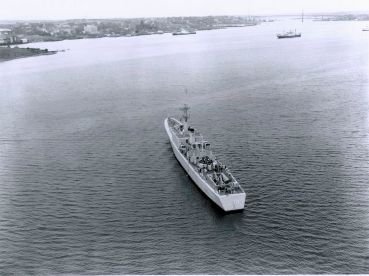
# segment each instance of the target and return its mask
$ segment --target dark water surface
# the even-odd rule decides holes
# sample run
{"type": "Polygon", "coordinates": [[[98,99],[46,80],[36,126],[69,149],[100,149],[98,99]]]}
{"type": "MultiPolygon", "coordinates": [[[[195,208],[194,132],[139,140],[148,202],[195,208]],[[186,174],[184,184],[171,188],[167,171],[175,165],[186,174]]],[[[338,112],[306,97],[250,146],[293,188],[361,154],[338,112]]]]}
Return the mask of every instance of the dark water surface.
{"type": "Polygon", "coordinates": [[[369,273],[369,165],[368,70],[369,34],[360,30],[367,22],[304,22],[282,21],[253,27],[201,32],[191,36],[158,35],[141,37],[92,39],[35,44],[50,49],[71,49],[58,55],[35,57],[0,63],[0,274],[22,274],[109,273],[216,273],[221,274],[244,273],[369,273]],[[192,122],[213,144],[219,159],[228,165],[247,193],[247,203],[243,213],[224,215],[192,183],[174,158],[162,123],[166,116],[179,114],[176,109],[185,102],[191,105],[192,122]],[[296,27],[304,33],[301,39],[276,40],[275,33],[296,27]],[[180,85],[187,85],[189,92],[187,96],[180,85]]]}

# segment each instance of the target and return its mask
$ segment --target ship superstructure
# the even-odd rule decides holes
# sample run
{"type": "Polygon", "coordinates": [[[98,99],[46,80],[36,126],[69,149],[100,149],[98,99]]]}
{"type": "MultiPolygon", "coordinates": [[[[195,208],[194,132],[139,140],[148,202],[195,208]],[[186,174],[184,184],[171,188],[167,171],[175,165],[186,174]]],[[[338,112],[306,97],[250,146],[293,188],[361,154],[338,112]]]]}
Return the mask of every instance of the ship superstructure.
{"type": "Polygon", "coordinates": [[[292,38],[301,37],[301,33],[297,33],[296,30],[294,31],[289,31],[282,34],[277,34],[277,38],[279,39],[288,38],[292,38]]]}
{"type": "Polygon", "coordinates": [[[196,130],[188,124],[189,114],[189,108],[186,104],[182,109],[183,115],[180,120],[173,118],[166,118],[164,124],[174,153],[177,159],[187,173],[199,188],[216,204],[225,211],[243,210],[244,208],[246,195],[242,188],[226,166],[220,162],[212,152],[210,143],[196,130]]]}

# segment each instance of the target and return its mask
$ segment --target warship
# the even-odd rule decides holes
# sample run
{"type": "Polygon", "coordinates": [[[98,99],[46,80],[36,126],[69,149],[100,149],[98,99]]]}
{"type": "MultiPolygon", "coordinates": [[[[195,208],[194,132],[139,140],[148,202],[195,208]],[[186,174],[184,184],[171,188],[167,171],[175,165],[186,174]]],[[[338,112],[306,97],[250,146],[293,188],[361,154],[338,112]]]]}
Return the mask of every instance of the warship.
{"type": "Polygon", "coordinates": [[[278,39],[289,38],[301,37],[301,33],[297,33],[295,29],[294,33],[293,31],[289,31],[285,33],[281,34],[277,34],[277,37],[278,39]]]}
{"type": "Polygon", "coordinates": [[[174,32],[173,31],[172,35],[185,35],[196,34],[196,31],[189,31],[182,29],[180,31],[174,32]]]}
{"type": "Polygon", "coordinates": [[[199,132],[189,125],[189,106],[185,105],[181,109],[184,113],[179,120],[175,118],[169,117],[165,119],[164,124],[172,148],[175,156],[183,168],[193,181],[207,197],[211,199],[214,203],[226,212],[243,210],[245,205],[246,194],[238,182],[231,173],[229,168],[220,162],[212,152],[210,143],[204,139],[200,132],[199,132]]]}

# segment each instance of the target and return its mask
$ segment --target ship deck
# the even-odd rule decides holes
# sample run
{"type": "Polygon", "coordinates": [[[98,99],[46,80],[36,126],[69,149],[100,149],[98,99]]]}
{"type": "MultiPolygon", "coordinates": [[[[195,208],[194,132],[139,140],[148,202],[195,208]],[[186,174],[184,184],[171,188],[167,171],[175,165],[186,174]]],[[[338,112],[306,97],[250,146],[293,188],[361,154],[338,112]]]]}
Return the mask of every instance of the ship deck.
{"type": "MultiPolygon", "coordinates": [[[[213,172],[202,173],[198,172],[197,172],[203,180],[205,180],[207,184],[211,187],[220,195],[224,195],[235,194],[244,193],[244,191],[239,187],[235,187],[229,192],[224,191],[226,190],[218,190],[219,186],[212,180],[212,176],[213,172]]],[[[190,164],[192,168],[196,171],[197,171],[198,167],[197,168],[194,164],[190,164]]]]}
{"type": "MultiPolygon", "coordinates": [[[[188,162],[192,168],[210,187],[220,195],[224,195],[235,194],[244,193],[244,192],[240,186],[238,187],[233,187],[230,191],[222,190],[217,190],[220,186],[215,183],[212,179],[212,174],[213,176],[214,171],[207,171],[206,173],[202,170],[200,173],[199,168],[199,167],[192,163],[187,160],[185,156],[181,153],[180,153],[188,162]]],[[[190,136],[188,135],[183,135],[176,129],[173,126],[177,124],[178,120],[169,120],[169,125],[170,129],[174,135],[175,135],[179,138],[186,138],[190,136]]],[[[198,133],[194,136],[202,136],[200,135],[202,134],[198,133]]]]}

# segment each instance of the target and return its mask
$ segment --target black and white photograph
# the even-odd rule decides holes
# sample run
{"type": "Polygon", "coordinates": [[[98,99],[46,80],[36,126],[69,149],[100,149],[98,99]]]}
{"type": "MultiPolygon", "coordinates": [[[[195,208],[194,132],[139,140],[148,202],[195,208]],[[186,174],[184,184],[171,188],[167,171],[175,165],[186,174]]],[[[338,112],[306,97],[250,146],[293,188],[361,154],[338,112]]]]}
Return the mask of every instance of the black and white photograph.
{"type": "Polygon", "coordinates": [[[0,275],[316,275],[369,274],[369,1],[363,0],[0,0],[0,275]]]}

